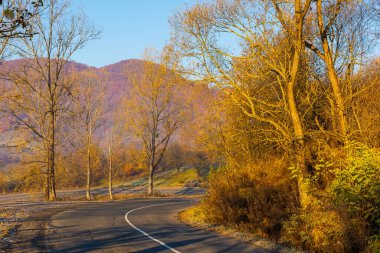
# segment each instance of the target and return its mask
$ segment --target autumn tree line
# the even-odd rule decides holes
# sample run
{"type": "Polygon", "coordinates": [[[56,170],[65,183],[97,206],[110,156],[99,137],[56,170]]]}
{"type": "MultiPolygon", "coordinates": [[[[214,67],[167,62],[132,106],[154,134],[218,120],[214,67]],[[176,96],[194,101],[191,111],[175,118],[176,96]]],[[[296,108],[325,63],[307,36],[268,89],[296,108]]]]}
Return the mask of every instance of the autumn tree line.
{"type": "Polygon", "coordinates": [[[182,59],[183,73],[219,92],[203,138],[211,157],[218,159],[224,165],[210,173],[208,193],[196,212],[205,222],[240,228],[277,241],[315,252],[379,252],[380,232],[380,155],[379,150],[380,138],[379,59],[372,56],[379,41],[379,1],[323,0],[266,1],[256,0],[220,0],[201,3],[177,13],[170,21],[173,29],[173,44],[182,59]]]}
{"type": "Polygon", "coordinates": [[[183,166],[197,163],[197,153],[191,145],[183,146],[180,142],[178,133],[175,141],[174,136],[189,118],[185,114],[189,108],[187,100],[191,97],[188,82],[176,70],[178,63],[171,46],[166,47],[160,52],[148,49],[143,60],[136,62],[132,68],[121,70],[126,82],[121,84],[129,87],[126,93],[114,88],[110,85],[111,73],[104,69],[96,70],[90,67],[84,67],[71,61],[73,54],[85,46],[90,41],[98,38],[102,34],[88,19],[83,13],[73,13],[68,1],[51,0],[38,2],[32,1],[12,1],[2,4],[5,22],[17,22],[19,14],[15,6],[22,6],[28,13],[21,25],[14,28],[14,35],[4,35],[3,46],[10,55],[18,60],[4,60],[1,69],[1,91],[0,96],[2,125],[1,148],[16,160],[8,166],[7,179],[1,174],[0,185],[3,191],[43,191],[47,200],[57,200],[57,189],[72,187],[86,187],[86,199],[92,199],[91,189],[96,185],[108,185],[110,198],[114,198],[113,185],[115,180],[121,183],[136,175],[147,176],[148,194],[152,196],[154,175],[157,171],[170,168],[178,170],[183,166]]]}

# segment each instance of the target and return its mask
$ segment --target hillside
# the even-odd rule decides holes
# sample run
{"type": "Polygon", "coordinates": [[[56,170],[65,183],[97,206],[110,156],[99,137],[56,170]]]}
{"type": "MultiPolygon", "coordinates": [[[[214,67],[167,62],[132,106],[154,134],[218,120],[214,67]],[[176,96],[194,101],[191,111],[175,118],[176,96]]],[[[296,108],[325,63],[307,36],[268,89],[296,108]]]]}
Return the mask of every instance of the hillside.
{"type": "MultiPolygon", "coordinates": [[[[106,112],[105,119],[106,123],[103,127],[102,131],[98,131],[98,140],[101,144],[105,138],[104,133],[106,133],[112,118],[112,112],[122,104],[122,99],[127,97],[132,84],[128,77],[130,75],[139,75],[142,71],[144,61],[137,59],[129,59],[98,68],[71,61],[66,64],[66,70],[68,70],[73,74],[84,72],[91,72],[103,78],[107,83],[107,89],[105,103],[105,108],[106,112]]],[[[183,93],[194,99],[188,101],[189,105],[190,116],[189,120],[195,124],[199,125],[203,119],[202,112],[207,111],[208,104],[210,101],[209,97],[214,95],[214,92],[200,84],[197,88],[192,87],[190,96],[188,87],[183,87],[183,93]]],[[[4,147],[11,139],[12,134],[6,131],[11,130],[16,126],[9,123],[11,120],[3,117],[0,126],[0,171],[5,169],[11,163],[17,162],[18,158],[9,154],[11,150],[4,147]]],[[[189,125],[175,135],[175,140],[189,146],[195,146],[196,130],[189,125]]],[[[18,69],[22,70],[22,66],[25,61],[30,64],[32,60],[19,60],[4,61],[0,67],[0,74],[1,76],[8,71],[18,69]]]]}

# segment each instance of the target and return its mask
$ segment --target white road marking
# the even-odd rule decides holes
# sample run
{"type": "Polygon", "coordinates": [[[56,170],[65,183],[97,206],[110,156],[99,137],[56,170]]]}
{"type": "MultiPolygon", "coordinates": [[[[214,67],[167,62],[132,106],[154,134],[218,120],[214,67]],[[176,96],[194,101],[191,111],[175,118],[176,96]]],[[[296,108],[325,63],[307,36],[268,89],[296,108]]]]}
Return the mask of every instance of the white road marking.
{"type": "Polygon", "coordinates": [[[181,252],[169,246],[163,242],[153,237],[144,231],[138,228],[134,225],[132,224],[128,218],[128,215],[133,212],[137,210],[138,210],[155,206],[165,205],[174,204],[178,202],[174,202],[172,203],[167,203],[151,205],[146,206],[133,209],[129,211],[125,214],[125,219],[128,224],[136,230],[138,231],[150,239],[160,244],[165,247],[169,250],[176,253],[181,253],[181,252]]]}

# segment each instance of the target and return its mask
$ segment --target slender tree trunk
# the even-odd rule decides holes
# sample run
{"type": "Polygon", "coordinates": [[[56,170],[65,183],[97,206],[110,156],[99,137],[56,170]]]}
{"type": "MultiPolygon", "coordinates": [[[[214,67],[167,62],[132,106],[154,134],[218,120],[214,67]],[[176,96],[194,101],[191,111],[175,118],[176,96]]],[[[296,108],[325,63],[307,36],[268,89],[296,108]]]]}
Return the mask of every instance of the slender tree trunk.
{"type": "Polygon", "coordinates": [[[46,181],[45,192],[45,196],[46,200],[49,200],[50,198],[50,168],[48,164],[46,175],[46,181]]]}
{"type": "Polygon", "coordinates": [[[325,53],[325,62],[327,67],[328,73],[328,75],[333,92],[334,99],[335,101],[338,118],[339,123],[339,127],[341,138],[345,141],[347,134],[347,121],[345,113],[344,102],[344,101],[338,77],[337,76],[332,58],[329,48],[327,40],[324,40],[323,45],[323,46],[325,53]]]}
{"type": "Polygon", "coordinates": [[[305,208],[311,204],[311,199],[312,199],[309,193],[309,188],[306,181],[304,180],[306,179],[308,175],[306,163],[305,150],[305,143],[303,139],[297,139],[293,144],[294,154],[294,158],[296,162],[296,166],[298,170],[297,181],[298,190],[299,202],[302,208],[305,208]]]}
{"type": "Polygon", "coordinates": [[[51,200],[55,200],[56,199],[55,174],[55,117],[54,108],[53,108],[50,113],[50,139],[48,151],[49,156],[50,174],[50,186],[51,186],[49,199],[51,200]]]}
{"type": "Polygon", "coordinates": [[[111,133],[111,138],[109,146],[109,164],[108,175],[109,183],[108,181],[109,191],[109,196],[112,201],[113,199],[112,182],[112,137],[113,139],[112,135],[112,131],[111,133]]]}
{"type": "Polygon", "coordinates": [[[339,82],[338,76],[335,69],[332,53],[328,40],[328,33],[330,28],[324,26],[322,0],[317,0],[317,17],[321,40],[323,51],[323,59],[325,63],[328,72],[328,76],[333,92],[334,101],[336,105],[338,119],[341,139],[345,142],[347,135],[347,118],[346,120],[344,101],[341,89],[339,82]]]}
{"type": "Polygon", "coordinates": [[[91,188],[90,190],[91,184],[90,186],[91,182],[91,134],[89,134],[88,137],[87,154],[87,174],[86,191],[86,199],[89,200],[91,199],[91,188]]]}
{"type": "Polygon", "coordinates": [[[294,91],[288,90],[288,101],[293,127],[294,140],[293,141],[293,148],[294,158],[296,165],[296,167],[299,172],[297,177],[297,181],[300,201],[301,206],[304,207],[308,206],[310,203],[308,196],[308,192],[305,180],[307,174],[305,156],[304,133],[302,124],[299,116],[299,112],[296,106],[296,102],[294,96],[294,91]]]}
{"type": "Polygon", "coordinates": [[[155,121],[155,126],[150,134],[151,134],[151,143],[150,152],[149,171],[148,190],[148,195],[151,196],[153,195],[153,191],[154,191],[153,187],[154,177],[155,161],[156,149],[156,143],[157,125],[158,125],[156,120],[157,120],[158,117],[154,117],[155,121]]]}
{"type": "MultiPolygon", "coordinates": [[[[47,155],[47,159],[46,176],[46,180],[45,193],[45,197],[48,201],[50,198],[50,186],[51,188],[50,183],[50,157],[49,152],[48,153],[47,155]]],[[[49,148],[46,149],[49,151],[49,149],[49,148]]]]}
{"type": "Polygon", "coordinates": [[[148,196],[152,196],[153,194],[154,189],[153,188],[153,184],[154,180],[153,175],[154,177],[154,170],[152,162],[149,167],[149,173],[148,188],[148,196]]]}
{"type": "Polygon", "coordinates": [[[293,128],[293,134],[294,138],[293,143],[294,160],[295,158],[296,167],[299,172],[297,178],[300,203],[302,207],[306,207],[310,203],[309,199],[307,186],[305,180],[307,174],[305,156],[304,136],[304,132],[302,123],[296,101],[294,88],[296,84],[302,54],[304,50],[303,31],[303,12],[307,10],[301,10],[302,6],[300,1],[296,1],[295,11],[296,31],[296,38],[294,38],[294,52],[292,61],[292,65],[290,71],[290,77],[289,81],[287,85],[287,99],[289,108],[289,112],[291,117],[293,128]]]}

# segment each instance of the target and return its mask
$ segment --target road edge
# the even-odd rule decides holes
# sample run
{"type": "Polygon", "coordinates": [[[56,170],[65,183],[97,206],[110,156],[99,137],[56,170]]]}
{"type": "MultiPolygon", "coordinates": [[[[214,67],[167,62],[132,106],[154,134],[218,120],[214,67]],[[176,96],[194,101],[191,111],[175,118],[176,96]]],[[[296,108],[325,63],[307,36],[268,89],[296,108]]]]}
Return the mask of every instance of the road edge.
{"type": "Polygon", "coordinates": [[[45,242],[46,235],[48,232],[48,225],[52,217],[57,214],[66,210],[71,209],[79,208],[80,204],[79,203],[72,206],[67,206],[55,208],[49,208],[39,211],[32,212],[24,222],[18,226],[15,232],[15,236],[12,242],[12,244],[6,252],[47,252],[50,250],[49,246],[45,242]]]}

